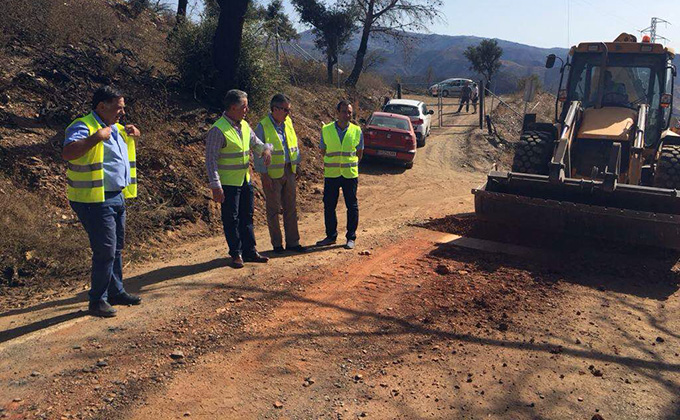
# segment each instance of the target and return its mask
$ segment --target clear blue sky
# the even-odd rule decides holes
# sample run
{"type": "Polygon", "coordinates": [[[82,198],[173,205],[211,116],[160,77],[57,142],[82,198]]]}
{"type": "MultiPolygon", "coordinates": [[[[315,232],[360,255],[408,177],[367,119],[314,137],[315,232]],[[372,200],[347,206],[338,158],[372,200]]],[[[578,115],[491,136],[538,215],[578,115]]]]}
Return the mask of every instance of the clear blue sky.
{"type": "MultiPolygon", "coordinates": [[[[673,25],[660,24],[657,33],[671,40],[667,45],[673,47],[680,52],[680,0],[483,0],[469,1],[443,0],[443,21],[431,25],[431,33],[451,35],[472,35],[491,38],[497,38],[542,47],[566,47],[582,41],[603,41],[612,40],[623,31],[639,36],[638,31],[649,26],[652,17],[664,18],[673,25]]],[[[299,21],[289,0],[284,0],[285,7],[294,22],[299,21]]],[[[269,0],[254,0],[265,5],[269,0]]],[[[201,0],[190,0],[190,4],[203,1],[201,0]]],[[[168,0],[175,5],[176,0],[168,0]]],[[[298,24],[300,30],[306,29],[298,24]]]]}

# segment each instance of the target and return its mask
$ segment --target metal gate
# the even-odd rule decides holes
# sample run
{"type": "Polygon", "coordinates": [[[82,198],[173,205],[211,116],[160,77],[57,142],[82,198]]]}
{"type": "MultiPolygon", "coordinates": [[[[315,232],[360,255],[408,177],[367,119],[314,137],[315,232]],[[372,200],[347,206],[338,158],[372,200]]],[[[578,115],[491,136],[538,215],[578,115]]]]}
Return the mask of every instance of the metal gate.
{"type": "Polygon", "coordinates": [[[444,89],[437,89],[436,95],[433,95],[426,83],[398,83],[397,88],[396,97],[401,99],[403,95],[412,96],[427,96],[427,100],[424,98],[417,98],[424,102],[429,109],[435,110],[435,114],[433,117],[432,125],[436,127],[476,127],[483,128],[484,118],[484,99],[485,93],[484,84],[481,80],[479,83],[479,95],[477,104],[474,106],[471,100],[467,111],[461,107],[459,96],[444,96],[444,89]],[[465,122],[461,121],[465,116],[467,116],[474,112],[478,113],[478,117],[473,124],[469,120],[465,122]]]}

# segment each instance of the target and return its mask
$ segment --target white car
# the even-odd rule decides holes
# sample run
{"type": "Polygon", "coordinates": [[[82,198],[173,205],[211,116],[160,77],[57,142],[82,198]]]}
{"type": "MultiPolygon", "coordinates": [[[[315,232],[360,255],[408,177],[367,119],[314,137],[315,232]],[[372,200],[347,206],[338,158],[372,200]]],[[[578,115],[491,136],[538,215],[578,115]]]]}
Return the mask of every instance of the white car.
{"type": "Polygon", "coordinates": [[[426,104],[420,101],[407,99],[391,99],[383,108],[383,112],[386,112],[403,115],[410,117],[416,136],[417,146],[421,147],[425,145],[426,139],[430,133],[433,110],[428,110],[426,104]]]}

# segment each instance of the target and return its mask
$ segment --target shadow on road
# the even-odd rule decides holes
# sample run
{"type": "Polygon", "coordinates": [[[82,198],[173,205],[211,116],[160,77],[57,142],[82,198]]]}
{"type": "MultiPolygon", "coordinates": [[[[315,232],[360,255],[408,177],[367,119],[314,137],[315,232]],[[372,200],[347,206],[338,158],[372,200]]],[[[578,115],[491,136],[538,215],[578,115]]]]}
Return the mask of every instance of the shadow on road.
{"type": "MultiPolygon", "coordinates": [[[[535,251],[535,257],[513,257],[501,252],[494,257],[482,258],[483,264],[479,268],[491,273],[504,265],[531,271],[537,276],[555,281],[568,282],[588,287],[663,301],[678,291],[680,282],[680,273],[674,270],[680,256],[678,252],[659,248],[636,246],[594,239],[536,231],[479,220],[473,214],[467,213],[430,221],[420,226],[431,229],[502,244],[517,245],[535,251]]],[[[441,246],[431,254],[440,257],[447,258],[454,254],[456,259],[470,263],[479,262],[482,251],[456,246],[456,241],[441,246]]]]}

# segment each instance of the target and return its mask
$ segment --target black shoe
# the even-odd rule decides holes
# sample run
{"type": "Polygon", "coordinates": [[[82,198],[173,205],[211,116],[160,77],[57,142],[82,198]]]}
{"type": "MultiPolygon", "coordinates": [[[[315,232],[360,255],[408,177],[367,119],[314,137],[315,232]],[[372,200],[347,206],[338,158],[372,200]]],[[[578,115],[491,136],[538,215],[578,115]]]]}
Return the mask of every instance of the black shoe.
{"type": "Polygon", "coordinates": [[[116,316],[117,310],[110,305],[107,301],[103,300],[91,302],[90,301],[88,309],[90,315],[100,317],[104,317],[108,318],[116,316]]]}
{"type": "Polygon", "coordinates": [[[244,267],[244,263],[243,258],[239,255],[232,257],[231,266],[234,268],[239,269],[244,267]]]}
{"type": "Polygon", "coordinates": [[[266,263],[268,262],[269,258],[261,255],[256,251],[254,253],[243,257],[243,261],[245,262],[266,263]]]}
{"type": "Polygon", "coordinates": [[[285,252],[283,246],[277,246],[273,248],[273,252],[277,254],[281,254],[285,252]]]}
{"type": "Polygon", "coordinates": [[[331,245],[336,243],[336,238],[331,237],[327,237],[322,240],[319,241],[315,244],[318,246],[322,246],[331,245]]]}
{"type": "Polygon", "coordinates": [[[295,252],[299,253],[303,253],[307,252],[307,248],[301,245],[297,245],[297,246],[290,247],[286,247],[286,250],[295,252]]]}
{"type": "Polygon", "coordinates": [[[126,292],[125,292],[118,295],[108,298],[108,303],[112,305],[137,305],[141,304],[142,299],[138,296],[132,295],[126,292]]]}

